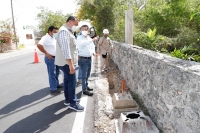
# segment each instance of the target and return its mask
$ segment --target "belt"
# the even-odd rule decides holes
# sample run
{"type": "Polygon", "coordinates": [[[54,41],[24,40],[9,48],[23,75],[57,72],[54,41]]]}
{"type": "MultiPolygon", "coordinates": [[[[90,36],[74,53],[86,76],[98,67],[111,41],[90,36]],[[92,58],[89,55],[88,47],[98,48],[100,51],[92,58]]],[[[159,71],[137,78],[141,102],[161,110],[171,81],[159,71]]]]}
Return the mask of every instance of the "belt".
{"type": "Polygon", "coordinates": [[[91,59],[91,57],[87,57],[79,56],[81,58],[87,59],[91,59]]]}

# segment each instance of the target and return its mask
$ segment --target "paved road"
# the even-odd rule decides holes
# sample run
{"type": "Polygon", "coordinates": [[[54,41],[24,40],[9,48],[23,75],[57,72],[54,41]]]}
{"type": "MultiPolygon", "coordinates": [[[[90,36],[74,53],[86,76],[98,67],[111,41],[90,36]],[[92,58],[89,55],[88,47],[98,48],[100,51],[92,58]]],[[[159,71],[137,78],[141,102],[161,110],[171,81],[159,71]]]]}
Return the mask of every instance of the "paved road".
{"type": "MultiPolygon", "coordinates": [[[[43,54],[39,53],[39,57],[42,62],[37,64],[33,64],[33,52],[24,54],[15,57],[2,59],[0,61],[0,119],[0,133],[37,133],[41,132],[48,133],[68,133],[75,132],[74,129],[78,128],[77,133],[92,133],[93,123],[93,97],[85,97],[86,103],[81,102],[81,104],[85,105],[87,109],[83,113],[78,115],[79,117],[81,116],[83,118],[77,118],[77,113],[69,109],[63,104],[64,100],[64,96],[63,93],[59,95],[51,95],[49,92],[47,76],[45,63],[43,61],[43,54]],[[74,123],[74,121],[82,121],[82,125],[74,123]]],[[[81,87],[78,87],[77,90],[78,97],[81,97],[81,87]]],[[[58,78],[62,81],[62,75],[58,78]]]]}

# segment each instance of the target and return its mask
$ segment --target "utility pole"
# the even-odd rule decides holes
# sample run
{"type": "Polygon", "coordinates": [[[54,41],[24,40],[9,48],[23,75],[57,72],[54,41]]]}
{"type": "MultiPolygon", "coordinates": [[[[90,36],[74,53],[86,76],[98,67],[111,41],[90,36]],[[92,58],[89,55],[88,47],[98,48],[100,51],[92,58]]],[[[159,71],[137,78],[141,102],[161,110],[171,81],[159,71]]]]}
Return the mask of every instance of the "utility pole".
{"type": "Polygon", "coordinates": [[[125,12],[125,43],[132,44],[133,44],[133,17],[132,2],[129,0],[127,0],[128,11],[127,9],[125,12]]]}
{"type": "Polygon", "coordinates": [[[14,32],[15,39],[16,45],[16,50],[18,48],[16,34],[15,25],[13,11],[13,7],[12,0],[11,1],[11,5],[12,17],[13,24],[14,32]]]}

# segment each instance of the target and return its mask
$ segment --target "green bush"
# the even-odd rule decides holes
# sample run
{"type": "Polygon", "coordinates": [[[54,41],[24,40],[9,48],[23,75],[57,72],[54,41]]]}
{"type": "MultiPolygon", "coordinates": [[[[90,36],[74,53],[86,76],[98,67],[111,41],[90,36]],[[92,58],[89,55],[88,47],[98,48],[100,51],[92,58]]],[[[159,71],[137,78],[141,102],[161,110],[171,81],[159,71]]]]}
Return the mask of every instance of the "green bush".
{"type": "Polygon", "coordinates": [[[193,55],[192,58],[194,61],[199,62],[200,62],[200,55],[193,55]]]}
{"type": "Polygon", "coordinates": [[[180,49],[184,47],[185,46],[193,45],[197,44],[198,39],[199,35],[197,32],[197,31],[194,30],[187,27],[183,27],[179,29],[179,34],[177,34],[175,41],[173,44],[176,49],[180,49]]]}
{"type": "Polygon", "coordinates": [[[161,35],[156,35],[156,29],[153,30],[149,29],[147,33],[141,32],[142,31],[135,32],[133,39],[134,43],[134,45],[137,45],[142,47],[148,49],[156,51],[165,52],[165,53],[169,51],[172,51],[172,49],[175,50],[172,47],[172,41],[173,43],[172,39],[169,38],[161,35]]]}
{"type": "Polygon", "coordinates": [[[176,57],[181,59],[188,60],[188,56],[189,57],[186,53],[185,55],[183,50],[179,50],[179,48],[177,51],[176,47],[173,52],[172,51],[170,55],[173,57],[176,57]]]}

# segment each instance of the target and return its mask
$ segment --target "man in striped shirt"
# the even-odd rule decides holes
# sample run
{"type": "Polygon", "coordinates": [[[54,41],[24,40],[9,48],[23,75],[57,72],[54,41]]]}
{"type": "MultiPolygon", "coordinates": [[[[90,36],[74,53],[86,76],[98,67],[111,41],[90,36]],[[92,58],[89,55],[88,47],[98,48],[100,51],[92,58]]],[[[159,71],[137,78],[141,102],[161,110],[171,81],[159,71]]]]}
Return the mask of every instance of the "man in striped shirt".
{"type": "Polygon", "coordinates": [[[64,74],[64,90],[65,100],[64,104],[67,105],[69,105],[69,108],[74,110],[77,111],[83,111],[84,109],[85,108],[80,105],[79,104],[79,99],[77,99],[75,91],[76,87],[76,79],[75,70],[77,70],[78,57],[76,43],[76,39],[73,33],[72,28],[73,26],[78,24],[78,20],[73,16],[70,16],[67,20],[66,22],[59,30],[57,38],[56,48],[55,64],[58,65],[63,72],[64,74]]]}

